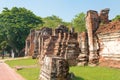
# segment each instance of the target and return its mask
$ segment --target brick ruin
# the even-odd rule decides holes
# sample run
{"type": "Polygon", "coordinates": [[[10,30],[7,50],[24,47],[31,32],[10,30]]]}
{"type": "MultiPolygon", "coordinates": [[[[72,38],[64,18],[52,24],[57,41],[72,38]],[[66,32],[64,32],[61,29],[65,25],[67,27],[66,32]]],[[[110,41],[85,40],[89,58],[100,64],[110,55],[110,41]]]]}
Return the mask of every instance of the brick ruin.
{"type": "Polygon", "coordinates": [[[28,55],[32,55],[35,59],[38,55],[40,59],[43,60],[45,55],[53,55],[62,57],[68,61],[69,65],[87,65],[94,66],[99,64],[100,65],[104,65],[112,67],[120,67],[119,62],[120,64],[120,21],[113,21],[111,22],[108,18],[109,9],[107,8],[100,11],[102,12],[98,13],[98,12],[93,10],[89,10],[86,15],[86,25],[87,31],[85,32],[79,33],[75,32],[73,28],[70,30],[66,27],[63,25],[58,26],[55,30],[53,30],[50,28],[45,27],[39,30],[31,30],[31,32],[27,39],[26,38],[26,43],[25,54],[28,55]]]}
{"type": "Polygon", "coordinates": [[[52,56],[45,56],[44,60],[43,61],[43,65],[41,66],[41,70],[39,78],[39,80],[74,80],[74,77],[71,76],[75,76],[71,73],[69,73],[69,65],[67,61],[65,61],[67,60],[62,57],[52,56]]]}

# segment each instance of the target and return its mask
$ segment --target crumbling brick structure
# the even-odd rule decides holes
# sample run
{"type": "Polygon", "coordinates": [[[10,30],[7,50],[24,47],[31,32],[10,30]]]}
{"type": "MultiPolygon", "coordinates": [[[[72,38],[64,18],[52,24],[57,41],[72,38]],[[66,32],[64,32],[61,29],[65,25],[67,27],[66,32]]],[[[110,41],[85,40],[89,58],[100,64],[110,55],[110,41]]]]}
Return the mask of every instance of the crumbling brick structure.
{"type": "MultiPolygon", "coordinates": [[[[50,28],[43,28],[40,30],[36,30],[32,31],[30,36],[32,36],[26,39],[26,54],[32,55],[36,57],[38,54],[41,60],[45,58],[43,57],[46,55],[53,55],[60,56],[66,59],[70,65],[88,65],[93,66],[107,62],[112,61],[112,63],[108,65],[115,67],[114,66],[116,65],[114,64],[119,64],[120,62],[120,48],[119,50],[120,44],[120,21],[114,21],[110,22],[108,18],[109,9],[107,8],[100,11],[102,12],[98,13],[98,12],[93,10],[89,10],[86,15],[86,27],[87,31],[86,32],[78,33],[74,32],[74,29],[73,29],[69,31],[68,28],[63,25],[58,26],[55,30],[53,30],[50,28]]],[[[117,65],[116,66],[118,67],[117,65]]]]}
{"type": "Polygon", "coordinates": [[[45,40],[51,36],[52,34],[52,29],[50,28],[45,27],[39,30],[31,30],[29,35],[26,40],[25,54],[29,56],[33,56],[33,58],[35,58],[39,55],[37,54],[41,54],[42,50],[44,43],[43,45],[44,40],[45,40]]]}
{"type": "Polygon", "coordinates": [[[100,22],[105,24],[109,23],[109,18],[108,20],[109,16],[108,18],[109,11],[109,8],[108,8],[101,10],[101,11],[99,15],[100,18],[100,22]]]}
{"type": "Polygon", "coordinates": [[[88,40],[87,33],[85,32],[83,32],[79,34],[78,39],[80,51],[81,51],[77,59],[77,65],[80,66],[78,65],[83,66],[88,64],[88,58],[89,60],[88,55],[89,57],[88,50],[88,40]]]}
{"type": "Polygon", "coordinates": [[[109,24],[100,25],[100,26],[96,32],[97,36],[98,36],[99,50],[99,54],[100,58],[99,61],[100,65],[105,66],[115,67],[120,68],[120,21],[114,21],[112,22],[107,23],[109,24]]]}
{"type": "Polygon", "coordinates": [[[41,67],[41,72],[40,73],[39,80],[74,80],[71,75],[73,74],[69,73],[69,65],[67,61],[62,57],[54,56],[50,56],[46,55],[43,61],[43,65],[41,67]]]}
{"type": "Polygon", "coordinates": [[[86,25],[88,34],[88,38],[89,52],[89,65],[96,65],[97,62],[98,64],[98,57],[97,52],[97,48],[95,47],[96,45],[95,38],[96,40],[95,32],[99,26],[99,17],[97,11],[95,11],[91,10],[87,12],[86,21],[86,25]]]}
{"type": "Polygon", "coordinates": [[[30,34],[28,36],[26,40],[25,52],[25,56],[26,55],[32,56],[32,55],[34,52],[34,44],[35,34],[35,30],[30,30],[30,34]]]}
{"type": "Polygon", "coordinates": [[[108,18],[109,9],[107,8],[102,10],[101,11],[99,15],[96,11],[91,11],[91,10],[87,12],[86,20],[88,36],[89,52],[89,65],[96,65],[99,61],[99,64],[102,64],[104,61],[104,66],[106,61],[107,65],[105,66],[118,67],[119,67],[120,61],[120,52],[119,48],[120,44],[119,38],[120,34],[119,35],[120,27],[120,21],[114,21],[110,22],[108,18]]]}
{"type": "Polygon", "coordinates": [[[77,63],[77,61],[76,60],[80,52],[78,40],[77,42],[77,35],[78,37],[77,33],[73,33],[75,32],[71,33],[67,31],[69,30],[64,26],[64,28],[62,24],[60,27],[59,25],[59,27],[55,29],[55,34],[50,36],[48,39],[44,40],[43,44],[44,43],[43,47],[42,51],[43,49],[41,56],[40,54],[41,59],[44,59],[44,56],[47,55],[54,55],[63,57],[68,60],[69,64],[72,65],[76,65],[77,63]]]}

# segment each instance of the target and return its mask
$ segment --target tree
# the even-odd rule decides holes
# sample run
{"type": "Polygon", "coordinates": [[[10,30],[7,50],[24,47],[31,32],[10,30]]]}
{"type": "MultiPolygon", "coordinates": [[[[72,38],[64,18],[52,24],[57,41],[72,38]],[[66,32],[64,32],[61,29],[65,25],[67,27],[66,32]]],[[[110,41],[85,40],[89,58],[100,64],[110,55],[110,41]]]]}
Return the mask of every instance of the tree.
{"type": "Polygon", "coordinates": [[[112,19],[113,21],[120,20],[120,15],[117,15],[116,17],[112,19]]]}
{"type": "Polygon", "coordinates": [[[64,24],[64,23],[61,18],[58,17],[54,15],[53,15],[51,16],[50,16],[43,18],[43,22],[44,22],[43,26],[52,28],[56,28],[58,25],[63,24],[64,24]]]}
{"type": "Polygon", "coordinates": [[[41,18],[32,13],[31,11],[24,8],[21,8],[13,7],[11,10],[7,8],[4,8],[4,9],[0,15],[0,41],[1,41],[0,43],[4,42],[5,40],[8,45],[9,46],[13,49],[16,54],[17,54],[24,48],[25,44],[25,40],[29,33],[30,29],[35,28],[39,25],[43,23],[41,18]]]}
{"type": "Polygon", "coordinates": [[[83,13],[79,13],[79,15],[78,13],[72,21],[73,26],[75,29],[75,31],[81,32],[86,30],[85,23],[85,14],[83,13]]]}

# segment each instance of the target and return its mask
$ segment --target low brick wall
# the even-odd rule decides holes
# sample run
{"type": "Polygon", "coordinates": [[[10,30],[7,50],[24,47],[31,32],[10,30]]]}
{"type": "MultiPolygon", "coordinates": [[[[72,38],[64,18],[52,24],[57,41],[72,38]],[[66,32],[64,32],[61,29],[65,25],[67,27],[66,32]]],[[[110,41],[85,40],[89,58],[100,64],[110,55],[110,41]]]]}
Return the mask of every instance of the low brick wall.
{"type": "Polygon", "coordinates": [[[99,66],[107,67],[118,68],[120,69],[120,60],[115,59],[117,60],[110,59],[106,59],[103,57],[101,57],[99,61],[99,66]]]}

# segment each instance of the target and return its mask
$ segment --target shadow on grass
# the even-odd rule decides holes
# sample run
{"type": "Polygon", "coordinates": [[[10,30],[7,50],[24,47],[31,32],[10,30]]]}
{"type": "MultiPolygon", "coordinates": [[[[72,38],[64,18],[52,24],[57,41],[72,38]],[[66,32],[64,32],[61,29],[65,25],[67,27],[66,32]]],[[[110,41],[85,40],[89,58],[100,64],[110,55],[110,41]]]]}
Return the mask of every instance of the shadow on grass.
{"type": "Polygon", "coordinates": [[[76,76],[75,76],[74,80],[86,80],[80,77],[76,76]]]}

